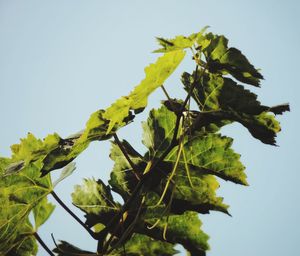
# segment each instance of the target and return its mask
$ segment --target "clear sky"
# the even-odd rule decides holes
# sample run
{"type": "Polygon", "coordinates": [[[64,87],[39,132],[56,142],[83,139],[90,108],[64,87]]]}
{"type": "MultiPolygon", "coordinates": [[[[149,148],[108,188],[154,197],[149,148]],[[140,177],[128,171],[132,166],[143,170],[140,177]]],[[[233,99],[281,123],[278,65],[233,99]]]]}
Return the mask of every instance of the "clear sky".
{"type": "MultiPolygon", "coordinates": [[[[63,137],[82,129],[90,114],[98,109],[107,107],[117,98],[128,93],[144,77],[143,68],[157,57],[150,52],[156,48],[155,36],[171,37],[175,35],[196,32],[206,25],[210,25],[210,31],[228,36],[231,45],[241,49],[255,66],[261,69],[265,78],[260,89],[255,89],[264,104],[269,105],[290,102],[292,112],[280,117],[283,130],[278,137],[278,147],[267,146],[252,138],[243,127],[236,125],[224,129],[223,133],[235,137],[234,149],[242,155],[242,160],[246,167],[250,187],[244,187],[223,181],[219,193],[230,206],[231,217],[218,213],[202,216],[203,228],[210,236],[211,251],[208,256],[265,256],[300,255],[299,239],[300,235],[300,194],[299,189],[300,171],[298,166],[299,150],[299,88],[300,2],[295,0],[254,0],[250,1],[230,0],[141,1],[133,0],[106,1],[84,0],[32,1],[0,0],[0,104],[1,114],[0,155],[10,156],[9,147],[30,132],[41,138],[55,131],[63,137]]],[[[71,206],[70,195],[74,185],[81,183],[83,177],[98,177],[107,180],[112,163],[108,158],[109,142],[94,144],[76,160],[77,169],[73,176],[59,185],[56,191],[67,204],[71,206]]],[[[53,248],[50,232],[57,240],[64,239],[84,249],[94,249],[95,243],[58,205],[50,221],[41,228],[40,234],[46,243],[53,248]]],[[[151,107],[157,107],[163,95],[158,91],[150,99],[150,105],[145,114],[138,117],[135,124],[130,125],[120,132],[120,137],[126,138],[139,149],[144,149],[140,144],[141,135],[140,122],[151,107]]],[[[165,85],[172,95],[182,95],[179,77],[183,70],[192,71],[188,59],[165,85]]],[[[47,255],[41,248],[39,255],[47,255]]]]}

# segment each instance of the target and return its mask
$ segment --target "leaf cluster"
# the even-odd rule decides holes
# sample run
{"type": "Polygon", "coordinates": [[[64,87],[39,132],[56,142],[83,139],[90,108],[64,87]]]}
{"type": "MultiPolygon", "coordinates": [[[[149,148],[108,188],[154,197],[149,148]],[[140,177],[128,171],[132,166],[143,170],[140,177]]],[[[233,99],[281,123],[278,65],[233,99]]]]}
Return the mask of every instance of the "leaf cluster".
{"type": "Polygon", "coordinates": [[[54,206],[46,200],[50,193],[66,211],[79,222],[98,243],[98,247],[93,251],[85,251],[62,240],[52,252],[43,245],[50,255],[173,255],[177,253],[175,245],[180,244],[192,255],[205,255],[209,248],[208,237],[202,230],[199,215],[217,211],[230,215],[227,204],[217,193],[220,179],[243,185],[248,185],[244,167],[240,160],[240,155],[232,149],[233,139],[221,134],[221,127],[237,122],[246,128],[253,137],[266,144],[275,145],[276,134],[281,130],[280,125],[275,116],[289,110],[289,105],[285,104],[272,107],[262,105],[248,87],[258,87],[263,77],[258,69],[253,66],[240,50],[228,46],[228,39],[224,36],[207,33],[205,27],[201,32],[186,36],[177,36],[173,39],[157,38],[160,48],[154,52],[162,54],[156,62],[145,68],[145,78],[126,96],[121,97],[105,110],[101,109],[91,115],[83,131],[63,139],[56,133],[40,140],[30,134],[19,143],[11,146],[12,154],[11,158],[0,158],[0,255],[35,255],[37,251],[36,239],[43,244],[37,233],[38,228],[46,221],[54,210],[54,206]],[[84,223],[69,210],[54,192],[54,187],[76,169],[73,160],[87,148],[92,141],[111,140],[110,158],[114,163],[108,184],[99,179],[86,178],[81,185],[76,185],[72,197],[73,204],[85,213],[84,223]],[[134,121],[134,117],[146,108],[149,95],[161,87],[167,96],[158,109],[152,109],[147,120],[142,123],[143,134],[142,141],[145,147],[145,153],[137,152],[128,141],[119,139],[117,133],[119,129],[134,121]],[[165,81],[175,70],[187,54],[189,51],[196,66],[194,71],[183,73],[181,78],[182,86],[186,93],[184,99],[174,99],[169,96],[164,86],[165,81]],[[50,172],[64,167],[59,178],[56,182],[51,181],[50,172]],[[112,191],[121,196],[122,202],[115,200],[112,191]],[[28,220],[31,213],[34,217],[34,225],[28,220]],[[192,101],[197,108],[191,109],[192,101]]]}

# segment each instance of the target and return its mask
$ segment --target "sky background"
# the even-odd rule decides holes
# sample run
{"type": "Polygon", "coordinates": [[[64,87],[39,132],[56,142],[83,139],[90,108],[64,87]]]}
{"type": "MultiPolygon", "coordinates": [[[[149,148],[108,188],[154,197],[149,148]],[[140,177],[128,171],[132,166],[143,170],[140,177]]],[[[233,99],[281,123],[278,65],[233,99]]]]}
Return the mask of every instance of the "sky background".
{"type": "MultiPolygon", "coordinates": [[[[196,0],[108,1],[70,1],[30,1],[0,0],[0,105],[1,113],[0,156],[10,156],[9,146],[31,132],[41,139],[53,131],[65,137],[82,129],[90,114],[100,108],[105,108],[122,95],[126,95],[144,76],[143,69],[157,57],[152,51],[157,48],[155,36],[172,37],[179,34],[189,35],[207,25],[213,33],[223,34],[230,39],[230,45],[239,48],[257,68],[261,68],[265,78],[260,89],[253,89],[265,105],[273,105],[290,102],[291,112],[279,118],[283,130],[278,137],[278,147],[264,145],[250,136],[246,129],[239,125],[224,128],[222,133],[235,138],[234,147],[242,156],[250,186],[245,187],[222,181],[218,194],[230,205],[231,217],[218,213],[202,216],[203,230],[211,237],[209,241],[211,248],[207,256],[265,256],[300,255],[300,233],[299,150],[299,88],[300,2],[295,0],[209,1],[196,0]]],[[[75,184],[80,184],[84,177],[93,177],[107,180],[113,163],[108,159],[109,142],[93,143],[76,161],[78,167],[74,174],[57,187],[56,192],[71,208],[70,194],[75,184]]],[[[51,218],[40,230],[40,235],[50,248],[55,247],[49,234],[53,233],[57,240],[64,239],[84,249],[94,250],[96,244],[81,227],[76,224],[58,205],[51,218]]],[[[150,103],[145,112],[136,118],[136,122],[120,131],[119,136],[128,140],[142,152],[140,120],[145,119],[149,110],[158,106],[163,94],[158,91],[150,97],[150,103]]],[[[186,59],[165,85],[172,96],[182,97],[183,91],[179,79],[182,71],[192,71],[192,61],[186,59]]],[[[41,248],[38,255],[42,256],[47,254],[41,248]]],[[[83,215],[75,209],[79,216],[83,215]]]]}

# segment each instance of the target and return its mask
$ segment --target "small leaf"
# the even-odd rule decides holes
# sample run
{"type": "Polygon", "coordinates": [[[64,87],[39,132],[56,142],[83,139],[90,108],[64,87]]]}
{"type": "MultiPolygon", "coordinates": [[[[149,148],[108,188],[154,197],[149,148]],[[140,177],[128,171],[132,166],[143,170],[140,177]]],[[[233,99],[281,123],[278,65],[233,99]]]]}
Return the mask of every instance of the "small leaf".
{"type": "Polygon", "coordinates": [[[70,163],[64,167],[58,179],[54,182],[53,183],[53,187],[54,187],[63,180],[69,176],[75,171],[76,167],[75,163],[73,162],[74,163],[70,163]]]}

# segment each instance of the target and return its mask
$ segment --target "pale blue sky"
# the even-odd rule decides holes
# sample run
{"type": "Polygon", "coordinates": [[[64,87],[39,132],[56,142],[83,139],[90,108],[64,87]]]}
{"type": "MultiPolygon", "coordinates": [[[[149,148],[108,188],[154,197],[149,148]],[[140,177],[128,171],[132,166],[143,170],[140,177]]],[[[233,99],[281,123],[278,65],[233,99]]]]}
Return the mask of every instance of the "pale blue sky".
{"type": "MultiPolygon", "coordinates": [[[[300,199],[299,184],[300,176],[298,162],[300,141],[298,133],[299,117],[299,86],[300,4],[295,0],[259,0],[245,1],[231,0],[141,1],[125,0],[113,1],[73,0],[45,1],[39,0],[31,1],[0,0],[0,102],[1,116],[0,155],[9,156],[9,145],[15,143],[29,131],[41,138],[55,131],[62,136],[66,136],[83,128],[90,114],[100,108],[104,108],[120,96],[125,95],[143,78],[143,68],[155,59],[155,55],[150,52],[156,48],[155,36],[171,37],[178,34],[187,34],[198,31],[207,24],[212,32],[227,35],[231,45],[242,50],[257,68],[261,68],[265,78],[260,89],[255,89],[261,101],[268,105],[290,102],[292,111],[280,119],[283,131],[278,138],[279,147],[267,146],[252,138],[244,128],[238,125],[226,128],[223,132],[235,138],[234,148],[239,152],[246,167],[250,187],[244,187],[223,181],[219,193],[230,206],[231,217],[218,213],[202,216],[203,228],[210,236],[211,251],[208,256],[265,256],[300,255],[299,241],[300,233],[300,199]]],[[[78,158],[76,173],[59,185],[56,192],[70,205],[70,195],[74,185],[80,183],[83,177],[99,177],[106,180],[113,162],[108,160],[109,142],[94,144],[78,158]]],[[[55,239],[64,239],[85,249],[94,250],[95,242],[58,206],[50,221],[41,228],[40,234],[46,243],[53,248],[50,233],[54,233],[55,239]]],[[[120,137],[126,138],[142,151],[140,121],[144,119],[149,109],[158,106],[162,94],[158,91],[150,99],[150,105],[145,114],[138,117],[135,124],[130,125],[120,132],[120,137]]],[[[166,84],[172,95],[182,96],[179,79],[182,70],[191,71],[191,61],[186,60],[166,84]]],[[[41,248],[39,255],[47,255],[41,248]]]]}

